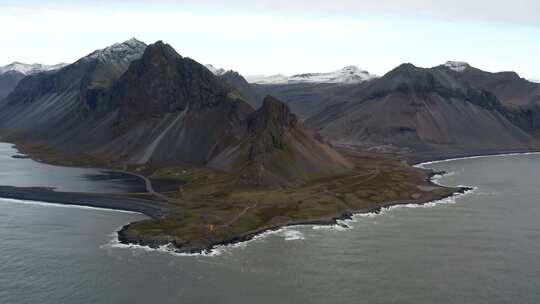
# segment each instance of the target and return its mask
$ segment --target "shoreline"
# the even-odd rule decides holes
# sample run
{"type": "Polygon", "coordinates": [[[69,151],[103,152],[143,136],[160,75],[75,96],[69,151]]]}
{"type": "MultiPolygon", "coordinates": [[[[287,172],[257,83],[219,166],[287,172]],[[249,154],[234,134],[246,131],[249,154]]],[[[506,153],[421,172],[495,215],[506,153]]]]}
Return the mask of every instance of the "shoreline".
{"type": "Polygon", "coordinates": [[[495,157],[514,156],[527,155],[540,155],[540,151],[533,151],[529,152],[513,152],[503,153],[489,154],[485,154],[465,156],[455,157],[437,160],[427,161],[417,163],[410,166],[422,169],[426,169],[422,166],[426,165],[435,164],[453,161],[472,159],[486,158],[495,157]]]}
{"type": "Polygon", "coordinates": [[[167,213],[170,209],[167,203],[161,202],[154,200],[147,200],[138,198],[130,197],[126,195],[98,194],[91,194],[72,192],[59,192],[46,188],[32,187],[34,188],[26,188],[7,186],[0,186],[0,198],[55,204],[87,207],[132,212],[143,214],[153,219],[158,219],[167,213]]]}
{"type": "MultiPolygon", "coordinates": [[[[160,219],[170,211],[170,207],[167,202],[162,202],[155,200],[148,200],[119,195],[57,192],[47,188],[22,188],[6,186],[0,186],[0,198],[32,201],[38,203],[85,207],[132,212],[143,214],[153,219],[160,219]]],[[[298,226],[327,226],[342,225],[338,221],[349,220],[356,215],[379,213],[383,210],[395,206],[412,204],[423,205],[459,195],[462,195],[475,188],[465,187],[456,187],[455,191],[445,196],[437,197],[426,200],[410,200],[384,203],[375,207],[364,209],[347,211],[341,214],[325,217],[263,227],[223,241],[217,242],[207,246],[178,247],[164,240],[148,241],[143,241],[129,238],[125,233],[132,223],[128,223],[115,232],[119,243],[125,245],[134,245],[157,249],[167,246],[171,252],[182,254],[201,254],[210,253],[218,247],[233,245],[250,241],[265,233],[279,230],[284,228],[298,226]]],[[[431,185],[452,188],[432,181],[435,175],[443,175],[447,172],[437,172],[423,167],[426,165],[457,160],[518,155],[535,155],[540,153],[535,151],[517,152],[493,154],[485,154],[434,160],[417,163],[411,166],[427,171],[426,184],[431,185]]],[[[122,171],[140,178],[138,174],[122,171]]]]}
{"type": "MultiPolygon", "coordinates": [[[[140,246],[155,250],[160,250],[165,246],[170,253],[192,255],[202,254],[203,255],[210,254],[219,247],[235,245],[251,241],[256,238],[266,233],[275,232],[288,227],[307,226],[333,226],[338,225],[344,228],[349,228],[344,224],[340,224],[339,221],[350,220],[355,216],[365,214],[379,214],[384,210],[393,207],[413,204],[418,205],[424,205],[457,196],[464,195],[475,188],[464,186],[459,187],[455,187],[455,191],[447,195],[423,201],[415,200],[410,200],[384,203],[379,206],[363,209],[347,211],[341,214],[327,217],[323,217],[315,219],[295,221],[289,223],[263,227],[226,240],[214,243],[208,246],[200,247],[176,247],[172,242],[131,240],[126,234],[126,230],[128,230],[131,223],[127,224],[117,231],[117,239],[118,243],[129,246],[130,245],[140,246]]],[[[426,182],[431,185],[449,188],[454,188],[434,183],[433,176],[448,174],[445,172],[432,171],[428,173],[426,182]]]]}

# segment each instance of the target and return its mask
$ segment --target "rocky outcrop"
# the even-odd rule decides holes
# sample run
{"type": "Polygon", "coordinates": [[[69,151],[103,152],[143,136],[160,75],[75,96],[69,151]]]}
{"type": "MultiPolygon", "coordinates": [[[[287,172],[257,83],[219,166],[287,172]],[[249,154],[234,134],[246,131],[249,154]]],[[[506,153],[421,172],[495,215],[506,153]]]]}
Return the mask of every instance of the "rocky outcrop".
{"type": "Polygon", "coordinates": [[[240,95],[246,99],[246,101],[256,109],[260,107],[265,96],[262,91],[258,89],[254,86],[248,83],[246,79],[241,75],[237,72],[230,70],[231,71],[222,72],[218,77],[233,88],[237,90],[240,95]]]}
{"type": "Polygon", "coordinates": [[[239,142],[231,146],[215,157],[209,164],[212,167],[232,172],[238,175],[242,183],[261,185],[282,185],[292,182],[304,181],[313,178],[343,173],[351,169],[352,165],[338,153],[327,145],[315,139],[314,135],[305,130],[286,104],[271,96],[266,96],[261,108],[249,116],[245,124],[245,134],[239,142]]]}
{"type": "Polygon", "coordinates": [[[200,64],[191,59],[180,56],[171,46],[160,41],[147,48],[141,59],[134,62],[123,76],[118,80],[111,93],[111,102],[118,104],[118,114],[114,121],[114,132],[118,135],[113,142],[102,150],[110,155],[126,155],[130,161],[138,163],[172,161],[185,161],[203,165],[224,148],[229,142],[234,141],[242,123],[253,110],[249,105],[235,95],[228,86],[200,64]]]}

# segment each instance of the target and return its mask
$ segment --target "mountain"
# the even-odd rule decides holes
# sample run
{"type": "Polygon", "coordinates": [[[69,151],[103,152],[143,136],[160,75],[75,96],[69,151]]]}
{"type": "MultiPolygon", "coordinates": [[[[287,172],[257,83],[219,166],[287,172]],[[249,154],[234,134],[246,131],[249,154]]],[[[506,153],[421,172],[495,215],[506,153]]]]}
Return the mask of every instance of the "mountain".
{"type": "Polygon", "coordinates": [[[44,72],[58,70],[69,64],[63,63],[54,65],[32,64],[27,64],[18,62],[14,62],[10,64],[2,67],[0,67],[0,74],[3,74],[7,72],[16,72],[20,73],[24,75],[30,75],[39,73],[44,72]]]}
{"type": "Polygon", "coordinates": [[[299,74],[288,77],[280,74],[267,76],[262,75],[248,76],[246,78],[250,83],[263,84],[285,84],[308,83],[330,83],[353,84],[358,84],[378,77],[369,73],[354,66],[348,66],[338,70],[325,73],[311,73],[299,74]]]}
{"type": "Polygon", "coordinates": [[[445,64],[435,68],[440,69],[447,68],[455,72],[451,75],[460,81],[465,82],[472,86],[494,93],[504,104],[510,107],[517,107],[528,106],[532,104],[540,104],[540,84],[532,82],[520,77],[516,72],[501,72],[495,73],[487,72],[471,66],[467,63],[450,61],[445,64]]]}
{"type": "Polygon", "coordinates": [[[131,163],[184,161],[203,165],[235,139],[243,121],[253,110],[247,103],[236,97],[228,86],[199,63],[189,58],[182,57],[169,45],[158,42],[147,48],[141,59],[133,62],[127,71],[112,89],[111,101],[119,105],[118,114],[114,123],[115,129],[119,135],[102,150],[110,155],[126,155],[131,163]]]}
{"type": "Polygon", "coordinates": [[[39,74],[25,78],[5,101],[0,113],[3,127],[11,129],[31,140],[43,142],[64,153],[86,153],[105,159],[135,163],[181,161],[204,164],[234,136],[234,129],[253,110],[250,106],[234,97],[230,88],[204,67],[191,59],[182,57],[168,45],[158,42],[148,47],[142,42],[133,39],[92,53],[54,74],[39,74]]]}
{"type": "Polygon", "coordinates": [[[227,71],[221,68],[217,68],[210,64],[206,64],[205,67],[213,73],[214,75],[219,76],[220,76],[227,72],[227,71]]]}
{"type": "Polygon", "coordinates": [[[247,76],[246,78],[251,85],[251,89],[261,95],[271,95],[285,101],[298,116],[302,120],[318,113],[326,107],[330,105],[339,103],[350,100],[350,98],[355,96],[359,88],[377,77],[354,66],[350,66],[333,72],[323,73],[310,73],[294,75],[289,77],[280,74],[271,76],[247,76]]]}
{"type": "Polygon", "coordinates": [[[24,74],[14,71],[7,71],[9,72],[1,73],[0,76],[0,100],[1,100],[11,93],[16,86],[25,76],[24,74]]]}
{"type": "Polygon", "coordinates": [[[204,66],[216,76],[226,83],[246,100],[249,104],[255,108],[259,108],[262,104],[263,99],[265,95],[262,91],[255,88],[249,83],[247,81],[242,75],[235,71],[231,70],[227,71],[221,68],[217,68],[210,64],[207,64],[204,66]]]}
{"type": "MultiPolygon", "coordinates": [[[[303,128],[285,104],[272,97],[266,97],[261,108],[256,112],[235,89],[221,77],[214,75],[208,68],[189,58],[182,57],[171,46],[160,41],[148,46],[135,39],[94,52],[55,73],[43,73],[26,77],[8,97],[0,108],[0,130],[8,129],[19,138],[44,144],[63,156],[81,154],[116,163],[164,165],[178,163],[188,163],[200,166],[208,166],[227,171],[247,184],[279,184],[345,172],[352,167],[342,156],[303,128]]],[[[228,73],[232,77],[241,77],[237,74],[228,73]]]]}
{"type": "Polygon", "coordinates": [[[306,131],[286,104],[271,96],[267,96],[264,100],[262,107],[247,118],[245,132],[240,141],[227,148],[210,162],[208,166],[223,170],[236,172],[246,183],[267,184],[286,184],[292,181],[307,180],[317,177],[340,174],[352,169],[352,164],[326,144],[315,139],[313,135],[306,131]]]}
{"type": "Polygon", "coordinates": [[[27,64],[16,62],[2,67],[0,67],[0,100],[4,98],[11,93],[18,83],[26,76],[43,72],[47,72],[57,70],[67,65],[67,64],[48,65],[36,64],[27,64]]]}
{"type": "Polygon", "coordinates": [[[267,85],[251,84],[252,89],[261,94],[274,96],[286,102],[294,113],[297,114],[300,120],[306,119],[318,113],[326,108],[326,107],[348,101],[355,98],[358,93],[368,82],[358,84],[322,83],[303,83],[287,84],[267,85]]]}
{"type": "Polygon", "coordinates": [[[62,146],[75,150],[90,146],[108,130],[101,128],[89,133],[86,138],[79,136],[96,126],[92,121],[101,119],[106,116],[111,119],[111,110],[116,106],[109,103],[109,90],[112,85],[127,69],[131,61],[141,57],[146,47],[144,43],[131,38],[131,40],[98,50],[59,70],[45,73],[39,73],[30,75],[21,80],[15,89],[3,100],[0,115],[2,119],[2,126],[16,131],[29,137],[49,142],[53,146],[62,146]]]}
{"type": "Polygon", "coordinates": [[[538,142],[532,135],[520,126],[521,116],[507,108],[495,93],[474,86],[457,74],[466,73],[471,67],[453,64],[429,69],[418,68],[410,64],[404,64],[391,71],[381,78],[372,80],[354,94],[351,100],[333,104],[307,120],[306,124],[337,144],[358,146],[362,148],[413,154],[419,157],[448,157],[453,155],[476,154],[507,150],[526,150],[538,147],[538,142]]]}
{"type": "Polygon", "coordinates": [[[220,74],[219,78],[234,88],[245,98],[247,102],[255,108],[259,108],[262,104],[265,95],[263,91],[259,89],[247,82],[245,78],[237,72],[231,70],[220,74]]]}

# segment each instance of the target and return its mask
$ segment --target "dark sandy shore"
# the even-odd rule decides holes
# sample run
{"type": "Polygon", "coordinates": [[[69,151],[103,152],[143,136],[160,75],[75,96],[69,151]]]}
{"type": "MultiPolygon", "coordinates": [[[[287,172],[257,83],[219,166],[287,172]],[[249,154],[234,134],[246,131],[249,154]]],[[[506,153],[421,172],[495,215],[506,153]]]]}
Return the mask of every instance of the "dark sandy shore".
{"type": "Polygon", "coordinates": [[[135,212],[141,213],[151,218],[156,219],[161,217],[170,210],[170,206],[165,202],[154,200],[149,200],[137,198],[126,195],[73,193],[69,192],[59,192],[46,188],[23,188],[7,186],[0,186],[0,197],[14,199],[35,201],[52,203],[70,205],[75,205],[135,212]]]}

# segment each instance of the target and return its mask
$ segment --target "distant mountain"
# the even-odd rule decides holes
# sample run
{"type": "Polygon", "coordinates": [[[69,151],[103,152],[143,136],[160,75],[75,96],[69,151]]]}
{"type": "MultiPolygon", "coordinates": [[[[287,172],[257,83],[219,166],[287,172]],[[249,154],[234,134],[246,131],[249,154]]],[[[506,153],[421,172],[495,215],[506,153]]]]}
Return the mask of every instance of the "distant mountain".
{"type": "Polygon", "coordinates": [[[350,100],[332,104],[307,120],[306,124],[337,144],[359,146],[367,149],[398,152],[433,157],[446,157],[454,155],[477,154],[507,150],[526,150],[540,147],[537,140],[522,126],[525,117],[537,120],[537,113],[514,112],[506,107],[496,94],[479,87],[472,86],[469,79],[465,77],[472,69],[468,65],[453,63],[430,69],[419,68],[409,64],[402,65],[380,78],[367,83],[349,96],[350,100]]]}
{"type": "Polygon", "coordinates": [[[516,72],[502,72],[494,73],[488,72],[475,68],[464,62],[454,62],[450,61],[436,68],[441,69],[447,68],[455,72],[452,76],[460,81],[465,82],[472,86],[494,93],[505,105],[513,107],[526,106],[540,103],[540,84],[532,82],[520,77],[516,72]]]}
{"type": "Polygon", "coordinates": [[[24,75],[30,75],[42,72],[52,71],[60,69],[67,65],[66,63],[62,63],[54,65],[32,64],[28,64],[17,62],[15,62],[5,66],[0,67],[0,74],[3,74],[7,72],[17,72],[24,75]]]}
{"type": "Polygon", "coordinates": [[[27,64],[16,62],[2,67],[0,67],[0,100],[4,98],[11,93],[16,86],[25,76],[39,73],[43,72],[47,72],[57,70],[67,65],[67,64],[48,65],[36,64],[27,64]]]}
{"type": "Polygon", "coordinates": [[[267,76],[261,75],[246,76],[246,78],[250,83],[270,85],[271,84],[275,85],[280,84],[316,83],[325,83],[358,84],[378,77],[354,66],[348,66],[336,71],[324,73],[311,73],[299,74],[288,77],[281,74],[267,76]]]}
{"type": "Polygon", "coordinates": [[[267,96],[261,108],[249,116],[246,123],[245,135],[241,136],[238,142],[230,146],[212,160],[208,166],[224,170],[235,172],[242,178],[245,183],[268,184],[285,184],[292,181],[307,180],[318,177],[339,174],[351,169],[353,165],[327,145],[315,139],[312,134],[308,133],[297,120],[296,116],[291,113],[287,105],[271,96],[267,96]]]}

